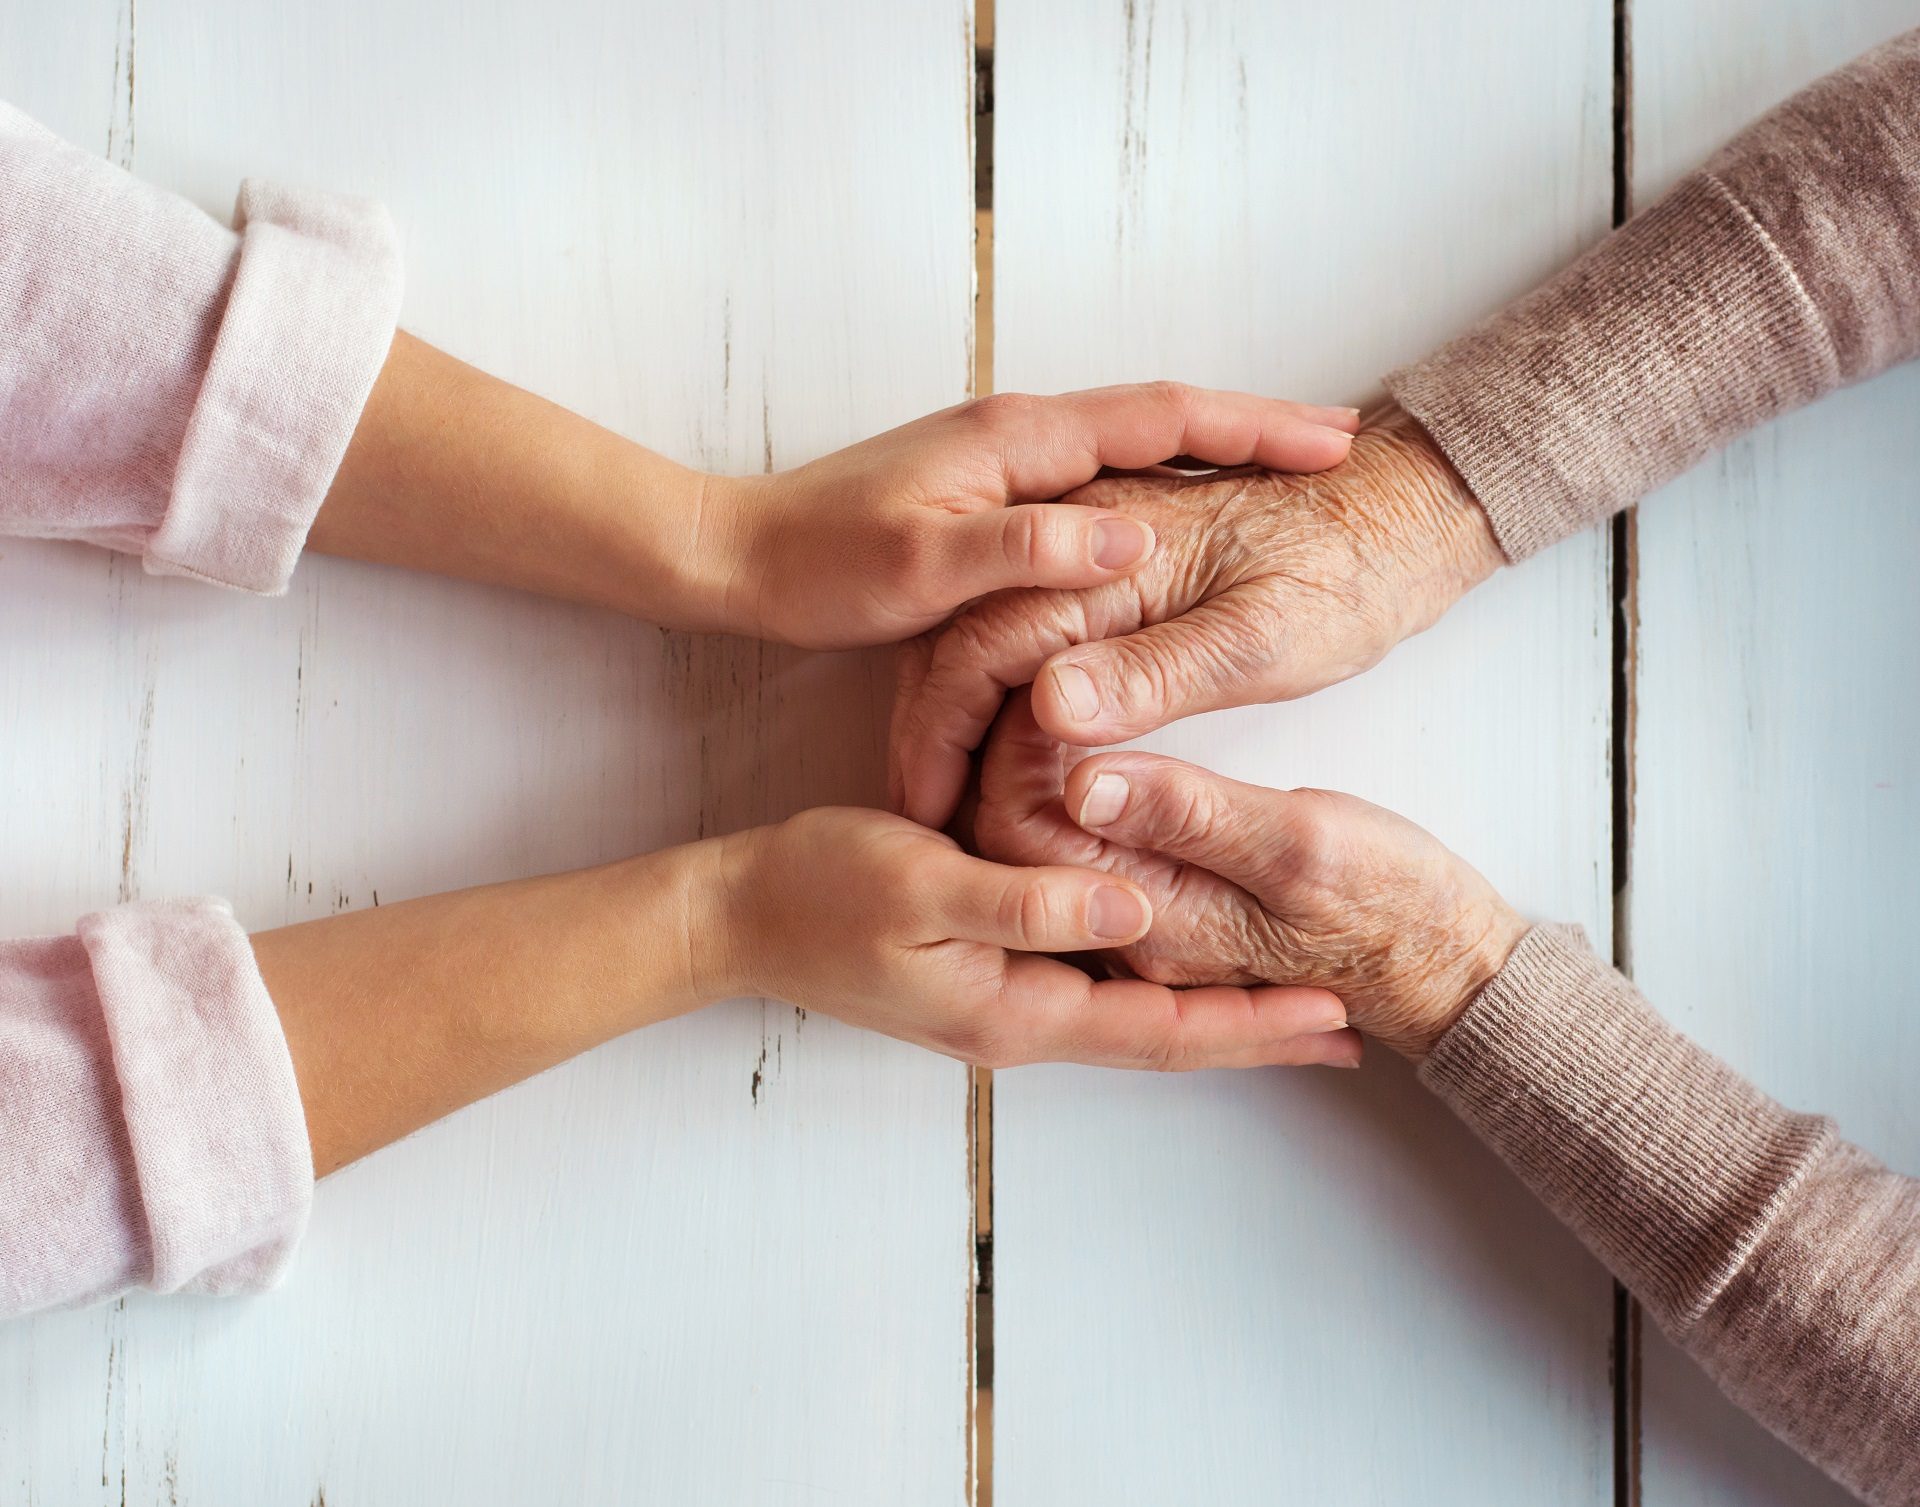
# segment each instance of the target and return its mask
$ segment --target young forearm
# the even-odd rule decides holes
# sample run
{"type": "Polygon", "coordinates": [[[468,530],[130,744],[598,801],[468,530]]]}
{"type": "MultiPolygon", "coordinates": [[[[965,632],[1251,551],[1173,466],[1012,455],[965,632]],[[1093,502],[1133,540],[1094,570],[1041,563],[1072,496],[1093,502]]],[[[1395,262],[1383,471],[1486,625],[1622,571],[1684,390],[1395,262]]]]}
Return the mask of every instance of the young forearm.
{"type": "Polygon", "coordinates": [[[461,1107],[633,1029],[686,1012],[706,1002],[704,970],[690,952],[691,940],[713,931],[712,843],[702,843],[607,866],[423,898],[257,934],[253,950],[285,1032],[306,1113],[316,1175],[322,1176],[461,1107]]]}
{"type": "Polygon", "coordinates": [[[704,506],[714,479],[666,459],[567,410],[481,371],[403,332],[395,341],[307,541],[317,551],[491,583],[613,608],[671,627],[706,631],[734,629],[721,612],[730,542],[715,536],[732,526],[733,514],[704,506]]]}

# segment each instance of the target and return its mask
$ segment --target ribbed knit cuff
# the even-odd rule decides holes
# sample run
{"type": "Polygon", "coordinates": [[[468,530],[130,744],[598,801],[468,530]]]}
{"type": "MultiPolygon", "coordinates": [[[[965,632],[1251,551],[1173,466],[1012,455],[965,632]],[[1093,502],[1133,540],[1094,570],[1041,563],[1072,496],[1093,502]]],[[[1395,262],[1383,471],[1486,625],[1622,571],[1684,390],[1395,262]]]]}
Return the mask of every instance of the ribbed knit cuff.
{"type": "Polygon", "coordinates": [[[391,345],[400,308],[401,266],[396,230],[385,210],[372,201],[290,191],[249,179],[241,188],[234,223],[241,236],[238,265],[208,371],[189,421],[165,518],[145,546],[145,565],[151,573],[187,575],[262,594],[283,592],[391,345]]]}
{"type": "Polygon", "coordinates": [[[305,1226],[313,1189],[313,1169],[302,1103],[285,1039],[246,936],[223,901],[200,900],[125,906],[86,917],[79,925],[104,1014],[151,1250],[150,1286],[158,1291],[232,1292],[264,1289],[277,1283],[305,1226]]]}
{"type": "Polygon", "coordinates": [[[1733,1277],[1801,1176],[1836,1138],[1830,1121],[1787,1111],[1655,1015],[1628,982],[1596,956],[1577,927],[1534,928],[1423,1063],[1419,1076],[1462,1117],[1644,1303],[1668,1332],[1683,1335],[1733,1277]]]}
{"type": "Polygon", "coordinates": [[[1425,427],[1486,509],[1505,554],[1516,562],[1626,506],[1748,429],[1839,386],[1840,370],[1823,322],[1791,267],[1756,221],[1717,180],[1699,172],[1555,278],[1438,352],[1387,377],[1391,393],[1425,427]]]}

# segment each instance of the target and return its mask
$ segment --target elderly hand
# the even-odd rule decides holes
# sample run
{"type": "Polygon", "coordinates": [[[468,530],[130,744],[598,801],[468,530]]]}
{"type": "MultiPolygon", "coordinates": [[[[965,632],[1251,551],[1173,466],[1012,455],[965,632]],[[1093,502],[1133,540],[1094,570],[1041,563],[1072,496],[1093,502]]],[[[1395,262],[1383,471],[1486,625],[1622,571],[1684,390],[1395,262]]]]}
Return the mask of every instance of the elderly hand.
{"type": "Polygon", "coordinates": [[[1158,539],[1152,558],[1123,578],[1091,589],[1009,591],[974,604],[942,631],[903,650],[892,738],[893,803],[916,821],[943,826],[964,789],[970,760],[1010,688],[1032,683],[1037,721],[1061,740],[1085,746],[1121,742],[1199,711],[1303,696],[1373,666],[1398,641],[1429,626],[1503,561],[1486,516],[1421,428],[1395,406],[1362,428],[1345,463],[1325,476],[1297,477],[1245,471],[1189,478],[1138,476],[1101,479],[1072,495],[1077,505],[1144,522],[1158,539]]]}
{"type": "Polygon", "coordinates": [[[698,999],[767,994],[973,1062],[1001,1067],[1046,1059],[1140,1069],[1302,1063],[1349,1039],[1339,1000],[1314,988],[1218,987],[1177,991],[1141,980],[1095,980],[1074,966],[1039,954],[1137,943],[1151,922],[1151,905],[1133,881],[1084,867],[1005,867],[962,853],[951,840],[894,816],[871,810],[824,808],[713,843],[708,880],[690,886],[690,993],[698,999]]]}
{"type": "Polygon", "coordinates": [[[1024,692],[1009,702],[985,751],[973,837],[983,855],[1007,863],[1065,863],[1103,870],[1139,885],[1154,905],[1153,930],[1114,951],[1115,960],[1143,979],[1172,985],[1286,983],[1323,987],[1343,1000],[1350,1025],[1411,1057],[1422,1057],[1502,965],[1528,927],[1477,872],[1412,823],[1352,796],[1317,790],[1276,791],[1234,782],[1178,760],[1144,753],[1086,754],[1060,744],[1038,727],[1024,692]]]}
{"type": "Polygon", "coordinates": [[[691,566],[692,574],[718,576],[722,600],[715,620],[735,631],[817,649],[896,642],[938,624],[971,599],[1011,587],[1078,589],[1111,584],[1139,570],[1155,549],[1154,519],[1137,508],[1108,507],[1090,493],[1064,504],[1051,501],[1093,479],[1103,467],[1147,467],[1186,454],[1219,465],[1253,464],[1288,471],[1322,470],[1346,458],[1358,420],[1356,410],[1315,408],[1261,397],[1157,383],[1048,396],[994,395],[937,413],[785,473],[763,477],[703,479],[698,553],[724,567],[691,566]]]}

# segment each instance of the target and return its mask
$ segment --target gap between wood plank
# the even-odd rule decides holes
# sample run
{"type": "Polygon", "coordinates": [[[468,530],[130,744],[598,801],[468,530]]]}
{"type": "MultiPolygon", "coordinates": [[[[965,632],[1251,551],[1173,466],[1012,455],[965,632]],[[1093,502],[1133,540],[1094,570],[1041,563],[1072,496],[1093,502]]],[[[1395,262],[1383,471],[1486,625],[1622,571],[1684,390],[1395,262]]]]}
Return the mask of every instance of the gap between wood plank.
{"type": "MultiPolygon", "coordinates": [[[[1611,519],[1608,532],[1611,597],[1611,733],[1610,782],[1612,846],[1612,949],[1614,965],[1631,975],[1631,897],[1637,668],[1637,511],[1631,507],[1611,519]]],[[[1617,1280],[1613,1285],[1611,1360],[1613,1403],[1613,1507],[1640,1507],[1641,1373],[1641,1311],[1638,1302],[1617,1280]]],[[[1631,0],[1612,0],[1612,226],[1619,229],[1632,213],[1632,79],[1631,0]]]]}
{"type": "MultiPolygon", "coordinates": [[[[993,1391],[994,1371],[992,1127],[993,1073],[986,1067],[971,1068],[968,1128],[969,1169],[972,1189],[972,1287],[968,1312],[967,1500],[975,1507],[993,1507],[993,1391]]],[[[974,261],[975,289],[971,335],[970,393],[977,397],[993,391],[993,298],[994,0],[975,0],[969,44],[972,89],[969,128],[973,154],[974,261]]]]}

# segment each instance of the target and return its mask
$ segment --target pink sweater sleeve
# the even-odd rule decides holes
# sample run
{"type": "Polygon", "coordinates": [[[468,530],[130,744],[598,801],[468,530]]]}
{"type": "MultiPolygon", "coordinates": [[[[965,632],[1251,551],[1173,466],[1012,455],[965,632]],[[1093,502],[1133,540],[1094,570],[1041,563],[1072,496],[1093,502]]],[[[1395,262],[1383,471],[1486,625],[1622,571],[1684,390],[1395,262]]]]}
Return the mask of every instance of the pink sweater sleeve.
{"type": "Polygon", "coordinates": [[[233,1292],[264,1288],[276,1282],[305,1224],[314,1179],[303,1111],[285,1039],[245,935],[224,903],[205,900],[125,906],[84,918],[76,935],[0,944],[0,1316],[92,1300],[138,1285],[161,1291],[233,1292]]]}
{"type": "Polygon", "coordinates": [[[392,341],[399,304],[400,264],[392,221],[372,202],[288,191],[251,180],[242,186],[233,229],[53,136],[19,112],[0,104],[0,477],[0,533],[87,541],[140,554],[150,572],[185,575],[264,594],[282,592],[392,341]]]}

